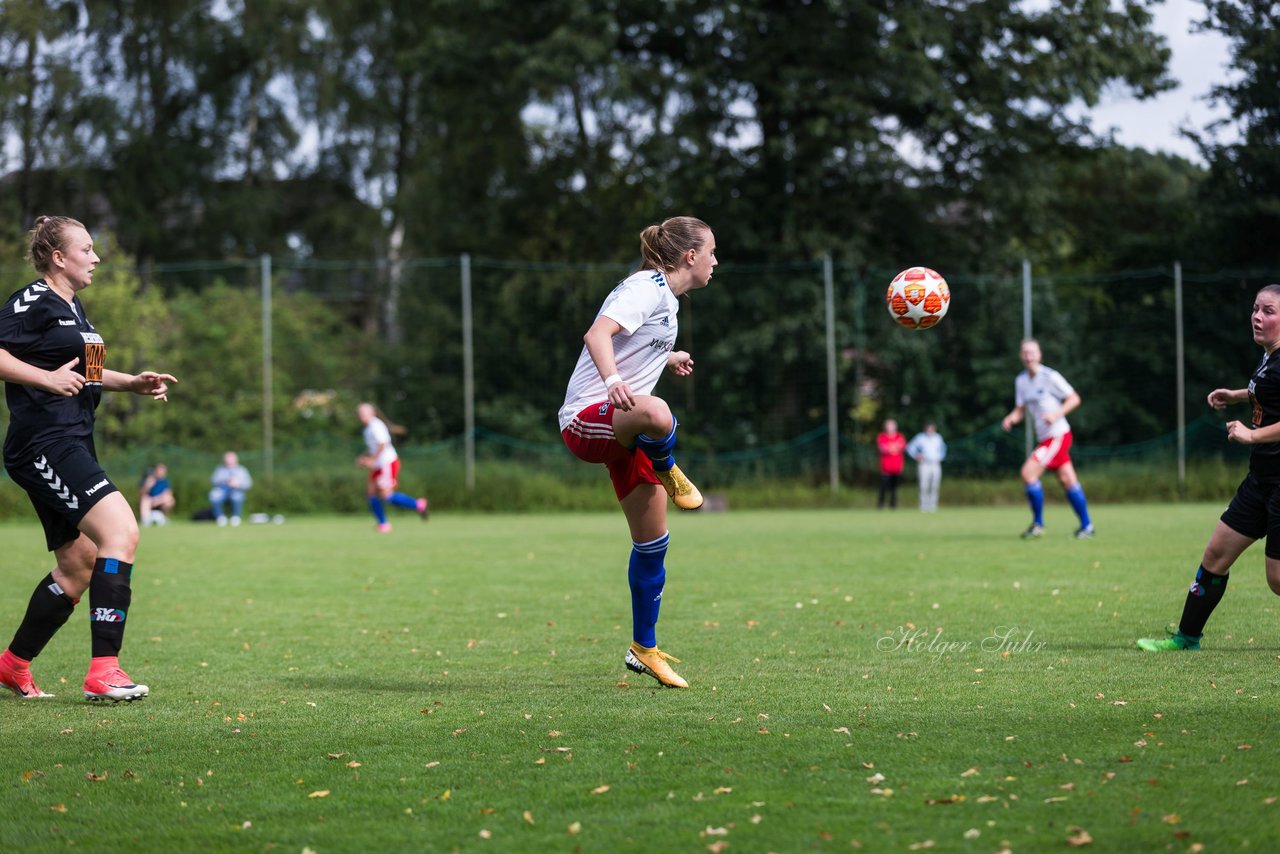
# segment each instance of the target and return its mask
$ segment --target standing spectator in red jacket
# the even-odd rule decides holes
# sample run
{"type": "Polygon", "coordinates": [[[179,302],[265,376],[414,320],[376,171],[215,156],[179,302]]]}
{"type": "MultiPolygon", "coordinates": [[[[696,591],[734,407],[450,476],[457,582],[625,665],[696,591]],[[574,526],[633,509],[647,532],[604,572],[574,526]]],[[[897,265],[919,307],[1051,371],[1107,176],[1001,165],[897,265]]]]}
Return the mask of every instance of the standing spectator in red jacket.
{"type": "Polygon", "coordinates": [[[877,508],[883,509],[887,501],[890,509],[897,509],[897,489],[904,467],[904,452],[907,442],[904,436],[899,432],[896,420],[890,418],[884,421],[882,431],[877,437],[876,441],[880,462],[880,481],[877,508]]]}

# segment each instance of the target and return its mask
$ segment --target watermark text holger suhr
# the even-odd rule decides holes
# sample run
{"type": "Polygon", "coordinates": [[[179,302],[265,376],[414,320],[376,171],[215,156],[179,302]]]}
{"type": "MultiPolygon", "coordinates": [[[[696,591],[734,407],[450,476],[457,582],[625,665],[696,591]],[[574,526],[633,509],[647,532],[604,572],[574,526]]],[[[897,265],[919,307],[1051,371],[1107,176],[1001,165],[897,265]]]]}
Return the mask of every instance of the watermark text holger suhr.
{"type": "Polygon", "coordinates": [[[875,640],[877,649],[883,652],[898,652],[930,655],[935,661],[947,656],[974,650],[989,654],[1003,655],[1042,651],[1047,645],[1046,641],[1034,640],[1034,631],[1016,626],[998,626],[988,635],[978,640],[955,640],[945,637],[943,629],[931,629],[924,627],[900,626],[875,640]]]}

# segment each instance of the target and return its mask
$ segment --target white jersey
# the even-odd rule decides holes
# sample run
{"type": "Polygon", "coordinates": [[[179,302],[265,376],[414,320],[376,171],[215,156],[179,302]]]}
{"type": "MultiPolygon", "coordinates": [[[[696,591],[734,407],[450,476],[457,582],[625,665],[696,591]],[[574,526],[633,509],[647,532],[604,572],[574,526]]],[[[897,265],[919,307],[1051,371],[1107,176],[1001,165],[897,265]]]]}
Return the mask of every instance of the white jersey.
{"type": "Polygon", "coordinates": [[[398,459],[398,455],[391,441],[391,436],[389,430],[383,421],[374,416],[365,426],[363,432],[363,437],[369,455],[376,455],[375,464],[379,469],[398,459]]]}
{"type": "Polygon", "coordinates": [[[1025,370],[1018,374],[1015,381],[1016,405],[1025,407],[1026,416],[1032,420],[1038,442],[1065,435],[1071,427],[1064,416],[1051,424],[1045,421],[1044,414],[1060,410],[1062,402],[1075,393],[1073,388],[1062,375],[1052,368],[1042,365],[1034,378],[1025,370]]]}
{"type": "MultiPolygon", "coordinates": [[[[616,321],[623,329],[612,340],[617,371],[635,394],[650,395],[666,366],[669,352],[673,350],[678,331],[677,316],[679,304],[661,271],[644,270],[632,274],[615,287],[605,300],[597,317],[602,315],[616,321]]],[[[588,405],[607,400],[608,394],[603,380],[585,345],[568,384],[564,403],[558,415],[560,430],[565,429],[576,415],[588,405]]]]}

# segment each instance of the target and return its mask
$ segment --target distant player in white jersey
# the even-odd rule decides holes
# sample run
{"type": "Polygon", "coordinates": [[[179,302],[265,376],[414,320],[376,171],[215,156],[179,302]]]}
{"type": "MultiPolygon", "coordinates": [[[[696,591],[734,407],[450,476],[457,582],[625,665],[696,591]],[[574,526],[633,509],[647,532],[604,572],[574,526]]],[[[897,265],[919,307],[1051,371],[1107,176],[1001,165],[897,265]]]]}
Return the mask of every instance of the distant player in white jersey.
{"type": "Polygon", "coordinates": [[[684,688],[688,684],[666,662],[676,660],[656,646],[656,625],[665,579],[664,561],[669,539],[666,520],[668,494],[679,509],[692,510],[702,506],[703,496],[674,463],[677,421],[665,400],[650,394],[666,367],[681,377],[692,373],[693,361],[688,352],[676,350],[678,296],[708,284],[716,264],[714,235],[705,223],[692,217],[674,217],[641,232],[642,265],[611,292],[584,338],[585,344],[569,383],[558,421],[567,447],[582,460],[606,465],[630,529],[633,544],[628,573],[632,600],[633,641],[623,660],[629,669],[653,677],[664,686],[684,688]]]}
{"type": "Polygon", "coordinates": [[[363,437],[367,450],[357,458],[357,463],[370,471],[367,490],[369,507],[376,519],[378,533],[389,533],[392,529],[386,514],[385,503],[417,512],[424,521],[429,517],[429,506],[426,497],[413,497],[396,490],[400,466],[398,454],[392,443],[390,430],[382,419],[378,417],[377,409],[370,403],[361,403],[358,408],[358,417],[364,426],[363,437]]]}
{"type": "Polygon", "coordinates": [[[1002,427],[1007,431],[1028,416],[1032,419],[1038,444],[1022,466],[1021,473],[1032,514],[1032,523],[1022,534],[1023,538],[1041,537],[1044,532],[1043,514],[1044,498],[1040,478],[1047,469],[1055,473],[1080,521],[1074,536],[1080,539],[1093,538],[1094,532],[1084,491],[1077,478],[1069,453],[1072,442],[1072,432],[1065,416],[1080,405],[1081,397],[1059,372],[1041,363],[1041,347],[1035,339],[1026,339],[1021,344],[1020,357],[1025,369],[1017,375],[1015,382],[1015,407],[1003,418],[1002,427]]]}

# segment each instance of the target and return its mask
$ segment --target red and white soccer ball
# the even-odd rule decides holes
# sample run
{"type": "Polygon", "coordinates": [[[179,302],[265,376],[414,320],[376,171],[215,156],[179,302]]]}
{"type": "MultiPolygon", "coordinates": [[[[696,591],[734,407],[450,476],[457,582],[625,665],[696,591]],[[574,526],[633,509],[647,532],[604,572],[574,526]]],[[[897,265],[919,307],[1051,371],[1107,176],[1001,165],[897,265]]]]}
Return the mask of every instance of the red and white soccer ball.
{"type": "Polygon", "coordinates": [[[893,278],[887,290],[886,301],[889,313],[897,323],[911,330],[926,329],[937,324],[946,314],[949,307],[951,296],[947,283],[938,273],[931,269],[917,266],[902,271],[893,278]]]}

